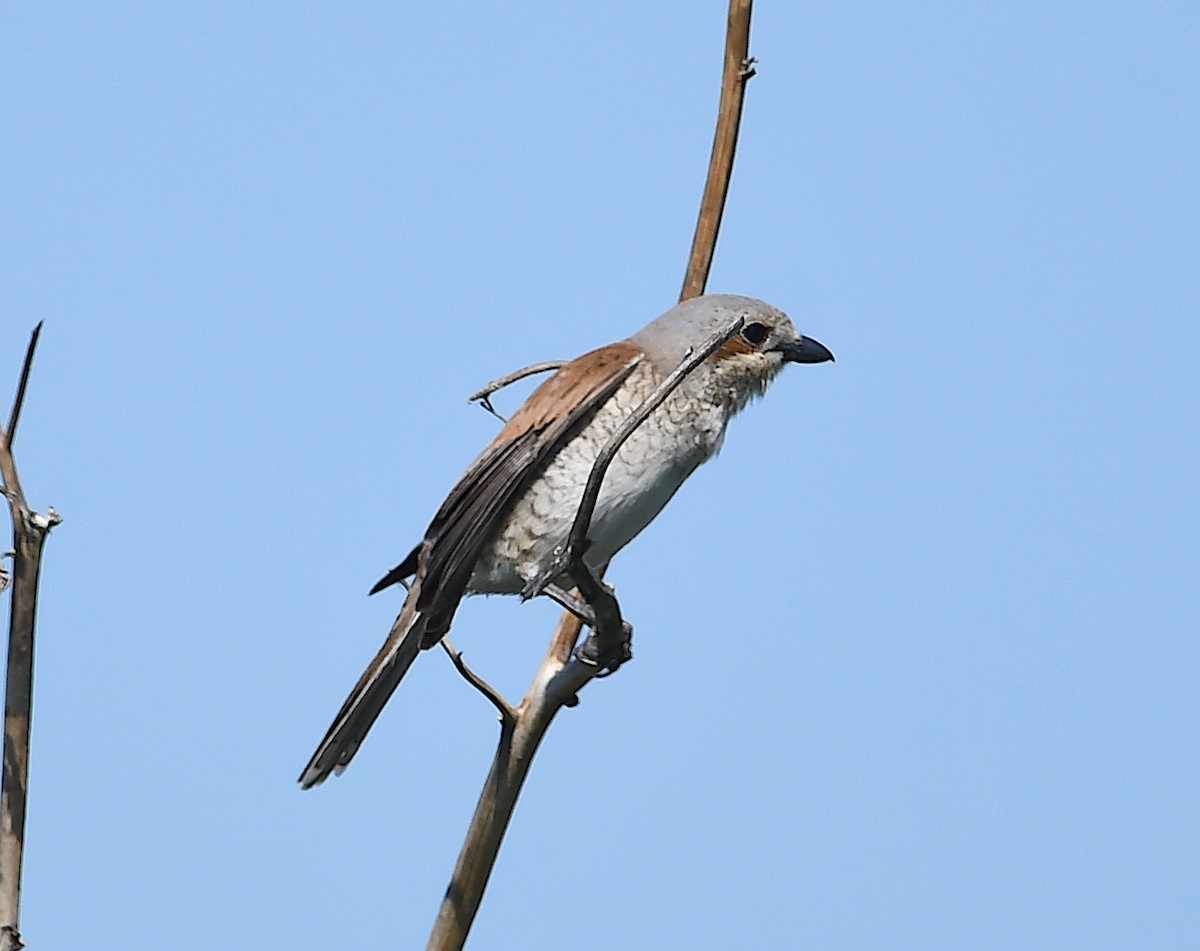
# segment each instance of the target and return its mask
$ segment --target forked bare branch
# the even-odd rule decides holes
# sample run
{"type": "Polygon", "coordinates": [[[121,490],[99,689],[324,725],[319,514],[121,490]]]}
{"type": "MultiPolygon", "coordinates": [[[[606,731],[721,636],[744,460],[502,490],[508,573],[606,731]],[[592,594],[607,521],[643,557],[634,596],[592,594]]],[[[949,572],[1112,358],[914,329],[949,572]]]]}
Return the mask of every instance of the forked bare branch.
{"type": "Polygon", "coordinates": [[[0,434],[5,449],[11,451],[24,401],[26,389],[38,340],[44,323],[39,321],[32,332],[19,380],[18,387],[6,429],[0,434]]]}
{"type": "MultiPolygon", "coordinates": [[[[715,343],[696,352],[631,417],[626,435],[615,434],[596,461],[574,522],[563,562],[596,621],[588,641],[576,651],[583,624],[571,610],[563,611],[539,670],[517,709],[515,721],[503,721],[497,749],[431,935],[427,951],[461,951],[476,914],[519,795],[539,745],[560,709],[577,705],[579,689],[606,670],[612,670],[624,660],[631,633],[613,591],[602,579],[604,571],[592,571],[581,558],[605,470],[622,443],[694,368],[740,328],[740,322],[718,336],[715,343]]],[[[680,301],[704,294],[730,180],[746,82],[755,73],[748,49],[752,0],[730,0],[721,97],[714,143],[701,209],[680,301]]],[[[472,396],[497,416],[488,399],[492,392],[527,374],[556,367],[540,364],[491,384],[472,396]]]]}
{"type": "Polygon", "coordinates": [[[592,679],[614,671],[630,658],[631,627],[624,621],[615,593],[584,561],[585,541],[605,474],[623,443],[713,352],[740,330],[745,320],[738,318],[691,352],[630,415],[604,445],[593,464],[561,563],[549,573],[544,588],[561,573],[571,577],[595,620],[591,634],[578,651],[573,651],[582,627],[571,612],[560,623],[543,663],[511,722],[504,718],[507,702],[462,664],[456,650],[446,647],[461,673],[501,710],[503,727],[498,749],[430,939],[429,951],[461,948],[476,913],[506,829],[536,749],[559,709],[577,705],[579,691],[592,679]]]}
{"type": "Polygon", "coordinates": [[[468,398],[468,402],[477,402],[485,409],[503,422],[507,421],[494,407],[490,401],[490,397],[501,389],[529,376],[560,369],[567,361],[546,361],[525,367],[490,382],[480,389],[471,394],[468,398]]]}
{"type": "Polygon", "coordinates": [[[460,674],[472,686],[491,702],[498,712],[502,723],[511,723],[515,721],[516,713],[501,694],[485,680],[473,671],[465,662],[460,651],[455,648],[448,637],[443,637],[440,643],[460,674]]]}
{"type": "Polygon", "coordinates": [[[0,951],[13,951],[24,946],[19,930],[20,895],[27,796],[34,640],[38,581],[44,543],[51,529],[63,520],[51,506],[44,515],[30,511],[24,494],[12,449],[42,325],[40,322],[31,334],[7,427],[0,431],[0,471],[12,518],[14,545],[5,703],[2,792],[0,796],[0,951]]]}

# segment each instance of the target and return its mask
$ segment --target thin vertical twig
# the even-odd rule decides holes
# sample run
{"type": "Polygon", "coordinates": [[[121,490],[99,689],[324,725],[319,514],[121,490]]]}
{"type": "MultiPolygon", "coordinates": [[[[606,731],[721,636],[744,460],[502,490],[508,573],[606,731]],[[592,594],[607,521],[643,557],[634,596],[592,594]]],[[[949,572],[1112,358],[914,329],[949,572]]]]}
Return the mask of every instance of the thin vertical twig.
{"type": "Polygon", "coordinates": [[[41,327],[40,322],[31,335],[7,428],[0,432],[0,474],[12,517],[14,546],[5,704],[2,786],[0,797],[0,951],[13,951],[24,946],[19,930],[19,915],[28,779],[35,626],[39,575],[44,543],[51,529],[62,520],[52,507],[43,516],[28,509],[13,454],[13,445],[41,327]]]}
{"type": "Polygon", "coordinates": [[[717,121],[707,177],[684,281],[679,300],[684,301],[704,294],[714,255],[732,173],[747,81],[755,74],[754,61],[749,54],[749,47],[752,0],[730,0],[722,80],[717,121]]]}

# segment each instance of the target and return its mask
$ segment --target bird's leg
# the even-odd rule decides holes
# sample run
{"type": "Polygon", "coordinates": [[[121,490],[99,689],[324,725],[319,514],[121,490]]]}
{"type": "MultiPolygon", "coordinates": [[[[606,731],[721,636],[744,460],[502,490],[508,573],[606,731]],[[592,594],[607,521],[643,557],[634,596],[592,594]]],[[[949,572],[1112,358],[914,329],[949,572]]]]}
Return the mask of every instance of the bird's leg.
{"type": "Polygon", "coordinates": [[[556,584],[547,583],[542,592],[587,625],[595,627],[595,615],[591,608],[581,599],[556,584]]]}
{"type": "MultiPolygon", "coordinates": [[[[582,562],[583,556],[591,545],[590,540],[585,537],[579,542],[580,550],[572,551],[577,539],[573,536],[568,538],[566,545],[556,547],[553,557],[548,567],[528,581],[520,594],[521,601],[528,600],[541,594],[546,593],[573,613],[580,616],[575,609],[551,593],[549,589],[557,578],[569,574],[576,565],[582,562]]],[[[582,617],[589,625],[595,622],[582,617]]]]}

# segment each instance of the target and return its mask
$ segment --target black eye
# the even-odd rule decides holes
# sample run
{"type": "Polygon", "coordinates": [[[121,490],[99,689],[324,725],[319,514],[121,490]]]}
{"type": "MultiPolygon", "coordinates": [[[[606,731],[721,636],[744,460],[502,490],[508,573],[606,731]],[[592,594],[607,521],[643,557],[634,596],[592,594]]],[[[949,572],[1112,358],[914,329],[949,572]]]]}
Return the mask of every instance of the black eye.
{"type": "Polygon", "coordinates": [[[746,325],[740,334],[753,346],[759,346],[766,340],[769,334],[769,328],[764,324],[757,322],[753,322],[746,325]]]}

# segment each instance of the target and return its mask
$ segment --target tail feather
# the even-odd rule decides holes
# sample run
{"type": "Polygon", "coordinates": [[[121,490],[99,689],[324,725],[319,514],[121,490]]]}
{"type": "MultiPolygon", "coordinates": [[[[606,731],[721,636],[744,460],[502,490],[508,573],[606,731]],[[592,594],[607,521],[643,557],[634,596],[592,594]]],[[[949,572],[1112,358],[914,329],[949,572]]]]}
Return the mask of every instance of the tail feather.
{"type": "Polygon", "coordinates": [[[424,614],[416,609],[416,595],[412,591],[382,647],[363,673],[345,701],[299,779],[302,788],[307,789],[320,784],[332,773],[340,774],[353,757],[393,692],[420,652],[426,626],[424,614]]]}

